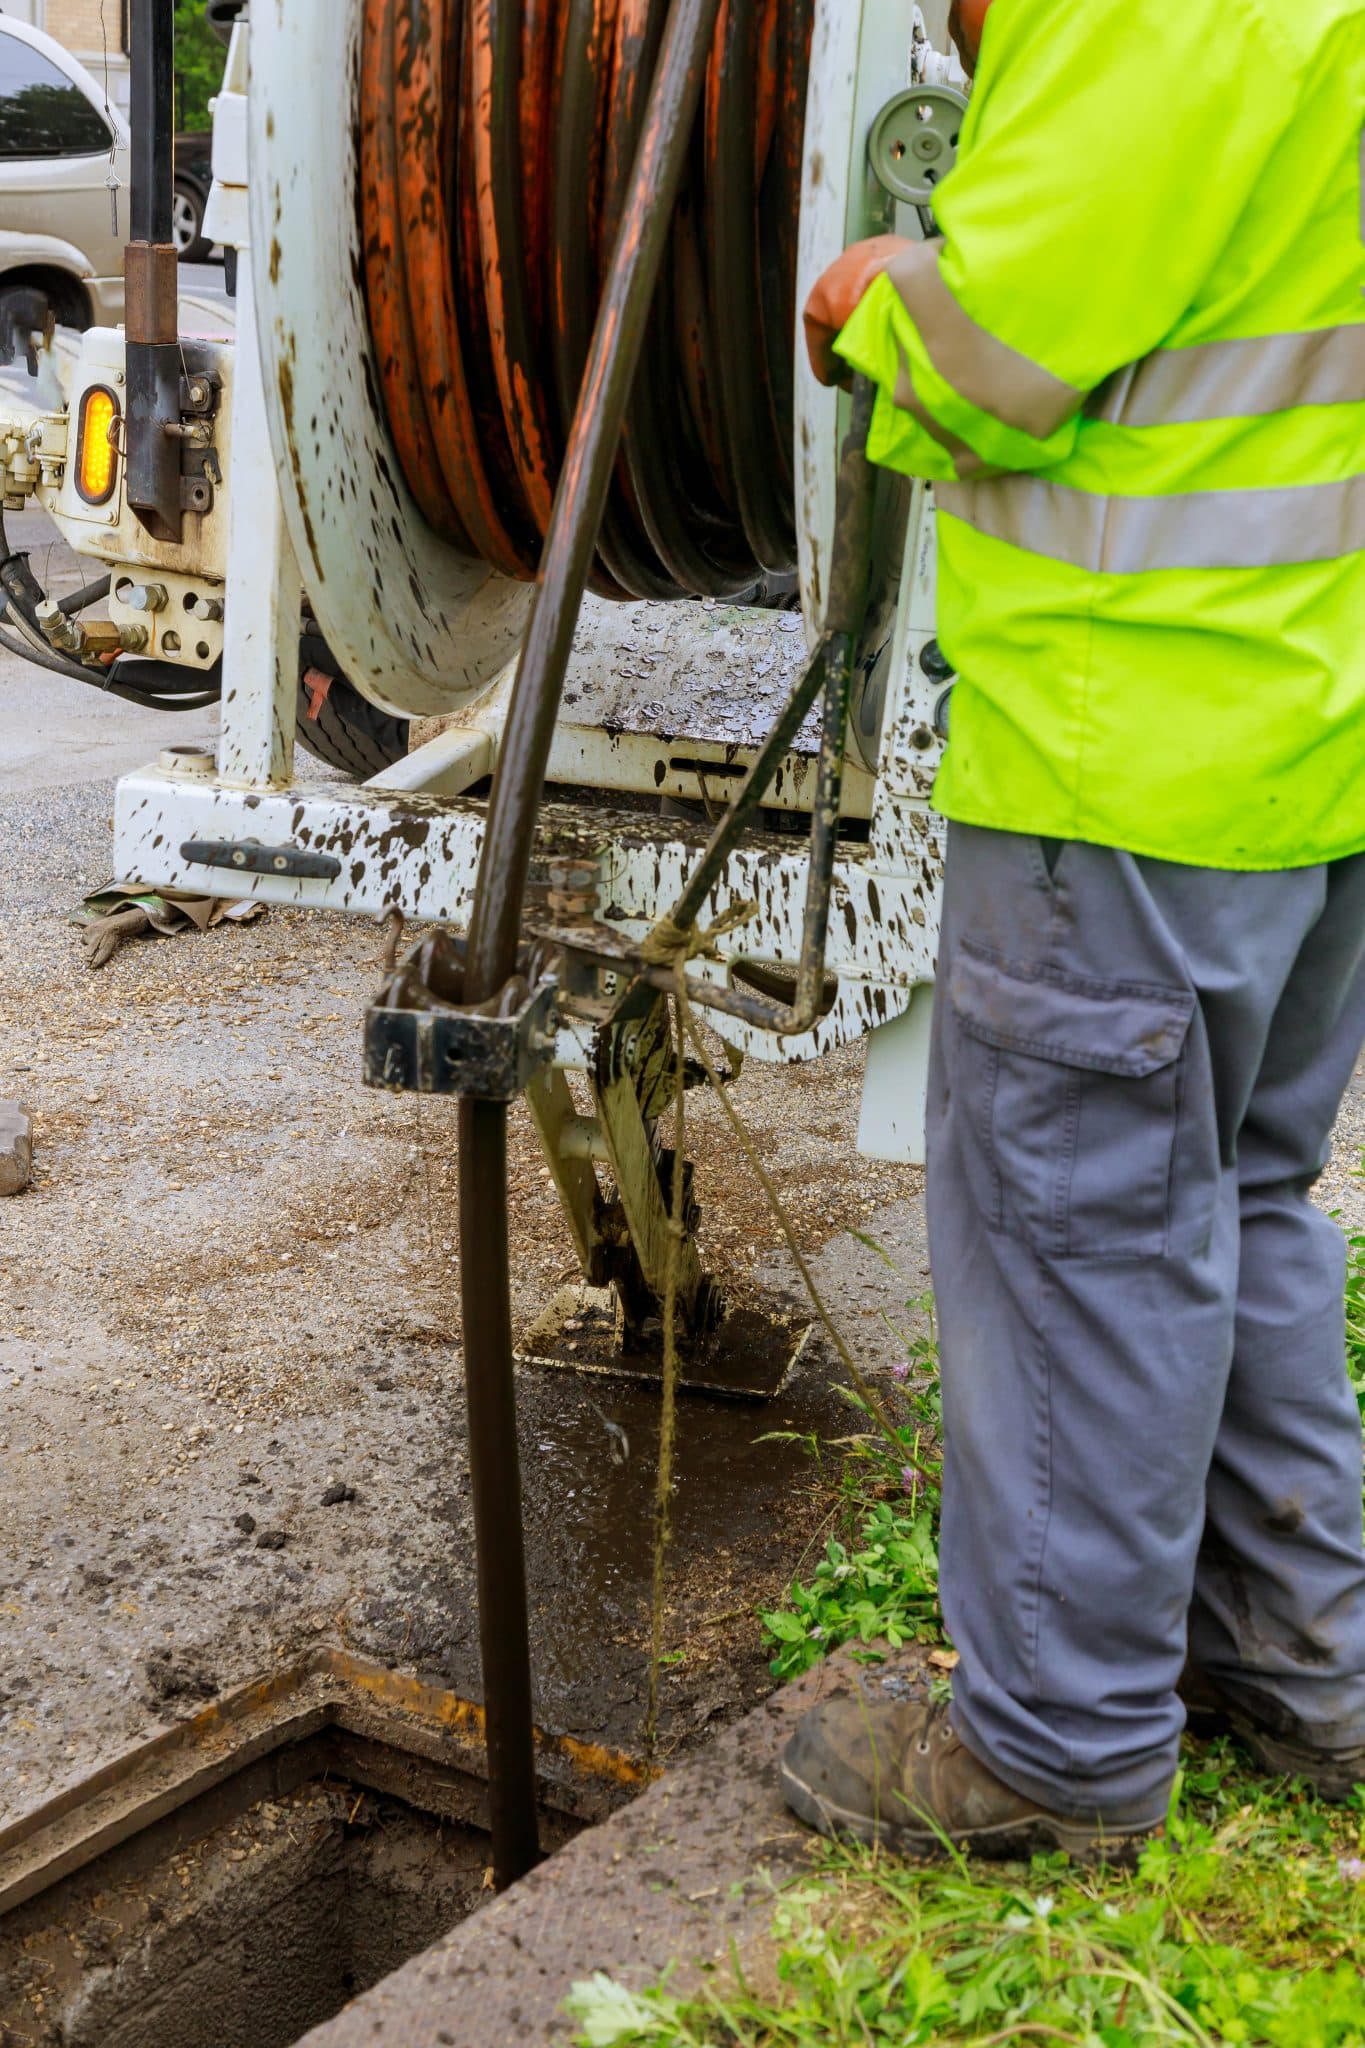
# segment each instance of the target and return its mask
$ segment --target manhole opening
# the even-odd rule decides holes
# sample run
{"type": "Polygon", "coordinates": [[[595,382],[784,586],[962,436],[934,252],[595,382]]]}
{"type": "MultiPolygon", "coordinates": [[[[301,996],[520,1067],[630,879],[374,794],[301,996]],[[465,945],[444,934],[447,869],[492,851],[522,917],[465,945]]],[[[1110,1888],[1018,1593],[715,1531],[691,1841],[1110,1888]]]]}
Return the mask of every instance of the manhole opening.
{"type": "MultiPolygon", "coordinates": [[[[447,1742],[446,1756],[346,1726],[344,1713],[305,1728],[294,1715],[275,1743],[263,1747],[258,1734],[227,1763],[221,1758],[169,1794],[157,1771],[143,1771],[144,1809],[126,1807],[112,1846],[100,1847],[98,1824],[74,1852],[69,1840],[21,1882],[22,1899],[0,1916],[0,2048],[287,2048],[490,1899],[485,1784],[468,1765],[469,1745],[447,1742]]],[[[551,1853],[586,1825],[598,1803],[543,1786],[542,1839],[551,1853]]],[[[67,1837],[81,1813],[76,1804],[66,1818],[67,1837]]],[[[92,1804],[107,1803],[107,1784],[92,1804]]]]}

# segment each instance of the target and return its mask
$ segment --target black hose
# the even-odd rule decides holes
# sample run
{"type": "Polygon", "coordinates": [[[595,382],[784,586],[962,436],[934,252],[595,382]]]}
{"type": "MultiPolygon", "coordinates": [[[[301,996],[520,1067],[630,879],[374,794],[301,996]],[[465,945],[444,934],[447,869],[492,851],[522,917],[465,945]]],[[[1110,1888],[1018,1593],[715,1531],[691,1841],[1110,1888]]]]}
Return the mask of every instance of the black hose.
{"type": "MultiPolygon", "coordinates": [[[[99,680],[93,673],[65,660],[53,651],[44,653],[13,637],[0,626],[0,647],[35,666],[68,678],[94,683],[99,680]]],[[[0,620],[5,612],[0,608],[0,620]]]]}
{"type": "Polygon", "coordinates": [[[229,43],[233,26],[240,14],[244,11],[246,0],[207,0],[206,15],[208,26],[223,43],[229,43]]]}
{"type": "Polygon", "coordinates": [[[168,663],[135,656],[123,656],[114,665],[110,673],[123,689],[137,691],[146,696],[167,699],[201,694],[213,702],[221,698],[221,659],[202,671],[187,670],[168,663]]]}
{"type": "Polygon", "coordinates": [[[44,637],[37,616],[37,608],[46,601],[47,594],[32,572],[27,551],[10,551],[3,516],[0,511],[0,575],[0,584],[19,618],[42,641],[44,637]]]}
{"type": "MultiPolygon", "coordinates": [[[[47,594],[32,572],[27,551],[10,551],[2,508],[0,511],[0,621],[8,610],[21,637],[0,636],[7,650],[39,667],[88,684],[133,703],[168,710],[198,710],[218,701],[221,695],[221,660],[203,672],[189,671],[168,663],[123,656],[108,669],[93,669],[64,657],[49,644],[37,616],[37,607],[47,601],[47,594]]],[[[113,578],[103,578],[72,595],[59,608],[68,615],[107,596],[113,578]]]]}
{"type": "Polygon", "coordinates": [[[149,697],[112,683],[105,687],[108,694],[148,710],[156,710],[172,713],[193,713],[210,708],[221,701],[218,693],[202,693],[197,695],[166,699],[149,697]]]}
{"type": "MultiPolygon", "coordinates": [[[[67,679],[80,681],[107,694],[149,710],[194,712],[214,705],[221,700],[221,686],[208,690],[197,690],[187,672],[172,671],[185,686],[174,691],[157,694],[131,687],[117,680],[118,671],[126,664],[122,661],[107,669],[91,669],[67,660],[54,650],[41,651],[16,638],[0,625],[0,647],[34,666],[67,679]]],[[[166,672],[166,664],[133,664],[138,668],[166,672]]],[[[0,607],[0,619],[4,618],[4,609],[0,607]]]]}
{"type": "Polygon", "coordinates": [[[59,610],[68,617],[77,615],[94,604],[102,601],[109,596],[112,586],[112,575],[106,575],[82,587],[59,602],[59,610]]]}

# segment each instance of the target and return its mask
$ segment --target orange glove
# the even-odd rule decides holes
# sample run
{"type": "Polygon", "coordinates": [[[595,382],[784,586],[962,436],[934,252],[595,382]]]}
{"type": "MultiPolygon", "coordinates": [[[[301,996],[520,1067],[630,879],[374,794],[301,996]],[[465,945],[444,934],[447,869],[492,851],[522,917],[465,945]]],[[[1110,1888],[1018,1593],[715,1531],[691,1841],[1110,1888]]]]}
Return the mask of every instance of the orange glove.
{"type": "Polygon", "coordinates": [[[905,238],[884,234],[852,245],[826,270],[809,297],[804,316],[807,347],[813,371],[820,382],[828,386],[851,383],[852,371],[835,353],[833,345],[870,288],[900,254],[913,245],[905,238]]]}

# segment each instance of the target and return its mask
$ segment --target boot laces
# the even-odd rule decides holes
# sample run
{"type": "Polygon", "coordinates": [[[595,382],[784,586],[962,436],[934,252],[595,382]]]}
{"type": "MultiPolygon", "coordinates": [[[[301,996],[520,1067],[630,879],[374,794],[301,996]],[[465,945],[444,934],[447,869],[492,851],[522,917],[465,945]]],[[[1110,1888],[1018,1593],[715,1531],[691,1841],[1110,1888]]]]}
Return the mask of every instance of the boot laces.
{"type": "Polygon", "coordinates": [[[929,1754],[935,1738],[944,1743],[951,1741],[955,1732],[948,1717],[950,1701],[938,1699],[929,1704],[922,1727],[921,1737],[916,1745],[917,1754],[924,1756],[929,1754]]]}

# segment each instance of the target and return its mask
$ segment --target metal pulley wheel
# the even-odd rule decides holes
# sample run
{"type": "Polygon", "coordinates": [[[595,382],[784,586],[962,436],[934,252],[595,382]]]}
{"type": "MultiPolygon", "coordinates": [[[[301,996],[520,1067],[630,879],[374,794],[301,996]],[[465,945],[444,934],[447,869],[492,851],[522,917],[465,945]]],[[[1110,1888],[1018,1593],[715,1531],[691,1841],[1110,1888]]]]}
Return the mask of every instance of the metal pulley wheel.
{"type": "Polygon", "coordinates": [[[898,94],[884,107],[873,124],[868,143],[869,159],[874,176],[887,194],[899,203],[915,207],[931,206],[936,187],[954,166],[967,100],[949,87],[922,85],[898,94]]]}

